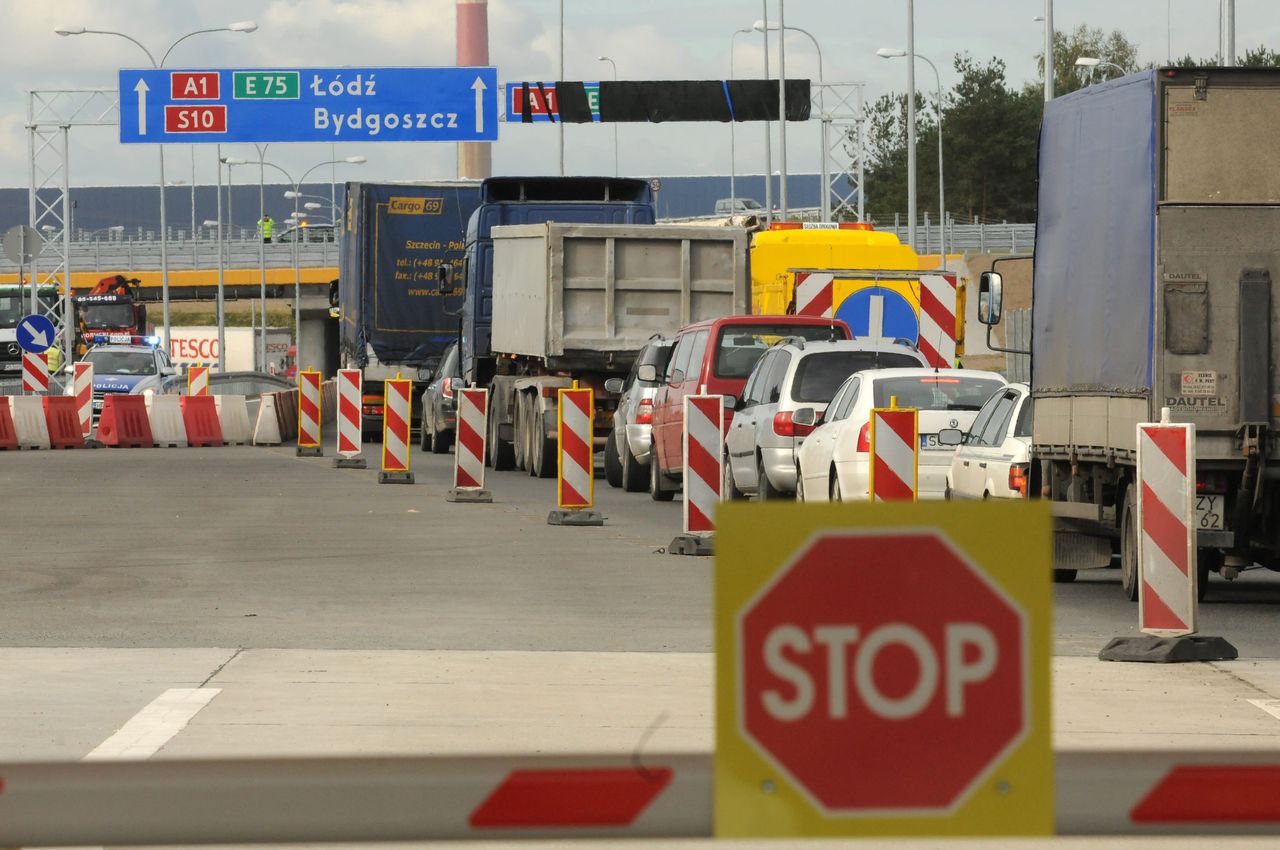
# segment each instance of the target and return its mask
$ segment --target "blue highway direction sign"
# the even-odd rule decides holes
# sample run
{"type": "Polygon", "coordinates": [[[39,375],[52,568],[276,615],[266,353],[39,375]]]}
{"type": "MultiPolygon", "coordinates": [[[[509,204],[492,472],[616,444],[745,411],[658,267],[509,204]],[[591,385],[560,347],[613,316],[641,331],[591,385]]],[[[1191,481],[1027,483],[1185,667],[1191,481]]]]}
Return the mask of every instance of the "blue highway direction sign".
{"type": "Polygon", "coordinates": [[[400,67],[392,68],[198,69],[123,69],[119,73],[121,143],[349,142],[408,141],[460,142],[497,140],[498,88],[495,67],[400,67]]]}
{"type": "Polygon", "coordinates": [[[51,320],[44,315],[30,314],[21,319],[17,327],[17,340],[21,348],[25,351],[36,354],[42,353],[55,344],[56,338],[54,326],[51,320]]]}

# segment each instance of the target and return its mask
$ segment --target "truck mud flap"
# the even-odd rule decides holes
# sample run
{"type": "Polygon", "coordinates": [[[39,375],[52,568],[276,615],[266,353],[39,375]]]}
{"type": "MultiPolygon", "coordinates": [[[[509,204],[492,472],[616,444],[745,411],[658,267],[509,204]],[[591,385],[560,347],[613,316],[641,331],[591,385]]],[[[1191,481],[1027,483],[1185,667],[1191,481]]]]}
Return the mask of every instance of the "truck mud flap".
{"type": "Polygon", "coordinates": [[[1112,557],[1112,544],[1109,538],[1068,531],[1054,530],[1054,568],[1060,570],[1079,570],[1105,568],[1111,565],[1112,557]]]}

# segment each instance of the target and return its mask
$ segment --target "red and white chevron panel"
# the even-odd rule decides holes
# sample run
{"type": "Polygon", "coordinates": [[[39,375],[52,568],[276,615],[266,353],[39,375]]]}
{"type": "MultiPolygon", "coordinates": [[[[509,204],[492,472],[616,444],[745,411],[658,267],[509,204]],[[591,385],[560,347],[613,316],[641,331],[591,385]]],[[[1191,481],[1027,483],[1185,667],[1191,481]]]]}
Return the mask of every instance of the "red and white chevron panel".
{"type": "Polygon", "coordinates": [[[385,391],[382,466],[383,472],[409,472],[409,439],[411,408],[411,381],[407,379],[394,379],[385,381],[385,391]]]}
{"type": "Polygon", "coordinates": [[[362,372],[358,369],[340,369],[337,374],[337,453],[344,457],[354,457],[360,454],[362,439],[362,410],[361,406],[362,386],[362,372]]]}
{"type": "Polygon", "coordinates": [[[714,532],[714,512],[720,500],[723,478],[724,403],[722,395],[686,395],[684,401],[684,430],[683,447],[684,469],[684,532],[692,534],[714,532]]]}
{"type": "Polygon", "coordinates": [[[209,394],[209,366],[192,365],[187,368],[188,388],[188,396],[201,396],[209,394]]]}
{"type": "Polygon", "coordinates": [[[1197,631],[1195,469],[1195,430],[1193,424],[1138,424],[1138,482],[1137,519],[1139,531],[1137,551],[1141,582],[1139,600],[1140,629],[1145,633],[1169,637],[1191,634],[1197,631]]]}
{"type": "Polygon", "coordinates": [[[951,368],[956,365],[957,335],[957,287],[956,276],[932,274],[920,276],[920,327],[918,345],[920,351],[932,367],[951,368]]]}
{"type": "Polygon", "coordinates": [[[831,318],[834,313],[834,278],[832,274],[824,273],[796,273],[795,314],[831,318]]]}
{"type": "Polygon", "coordinates": [[[590,508],[593,504],[594,465],[593,430],[594,395],[592,389],[558,389],[558,503],[561,508],[590,508]]]}
{"type": "Polygon", "coordinates": [[[92,432],[92,391],[94,375],[94,367],[92,362],[81,361],[74,364],[73,381],[73,394],[76,400],[77,413],[81,427],[82,435],[86,437],[92,432]]]}
{"type": "Polygon", "coordinates": [[[454,484],[454,488],[484,489],[484,480],[487,430],[488,389],[467,388],[456,390],[457,403],[454,484]]]}
{"type": "Polygon", "coordinates": [[[321,442],[321,374],[317,371],[305,370],[298,373],[299,390],[298,403],[298,447],[319,447],[321,442]]]}
{"type": "Polygon", "coordinates": [[[36,354],[24,351],[22,360],[23,370],[23,392],[40,393],[48,393],[49,384],[48,353],[36,354]]]}
{"type": "Polygon", "coordinates": [[[894,501],[915,501],[918,490],[918,457],[919,443],[917,410],[894,408],[890,409],[875,409],[871,410],[870,445],[870,484],[871,500],[875,502],[894,501]]]}

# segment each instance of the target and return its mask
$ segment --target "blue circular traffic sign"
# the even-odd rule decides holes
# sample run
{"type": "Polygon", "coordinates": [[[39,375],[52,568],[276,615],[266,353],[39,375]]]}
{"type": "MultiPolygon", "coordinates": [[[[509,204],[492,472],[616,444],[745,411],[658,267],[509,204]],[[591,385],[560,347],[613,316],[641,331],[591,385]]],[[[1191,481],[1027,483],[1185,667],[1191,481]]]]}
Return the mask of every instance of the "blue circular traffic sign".
{"type": "Polygon", "coordinates": [[[36,354],[43,353],[56,343],[55,327],[48,317],[41,315],[33,314],[24,317],[19,322],[17,328],[17,340],[22,349],[28,352],[36,354]]]}
{"type": "Polygon", "coordinates": [[[901,294],[888,288],[876,286],[856,291],[848,296],[837,309],[835,318],[846,321],[855,337],[864,337],[896,339],[900,338],[915,342],[919,334],[919,319],[909,301],[901,294]],[[883,322],[879,328],[870,328],[872,299],[881,299],[882,307],[880,313],[883,322]]]}

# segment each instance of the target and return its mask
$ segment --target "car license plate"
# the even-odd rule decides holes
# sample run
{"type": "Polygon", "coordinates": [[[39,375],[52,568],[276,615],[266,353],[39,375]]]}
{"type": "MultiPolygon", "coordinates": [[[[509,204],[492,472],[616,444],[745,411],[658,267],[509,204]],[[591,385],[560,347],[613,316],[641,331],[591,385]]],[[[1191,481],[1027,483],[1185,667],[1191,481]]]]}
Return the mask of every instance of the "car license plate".
{"type": "Polygon", "coordinates": [[[921,451],[928,451],[951,450],[951,446],[940,445],[938,441],[938,434],[919,434],[921,451]]]}
{"type": "Polygon", "coordinates": [[[95,399],[92,403],[92,409],[95,411],[101,411],[103,407],[103,400],[99,399],[95,399]]]}
{"type": "Polygon", "coordinates": [[[1223,514],[1225,499],[1223,495],[1197,495],[1196,500],[1196,509],[1198,517],[1198,527],[1207,530],[1220,530],[1224,529],[1223,514]]]}

